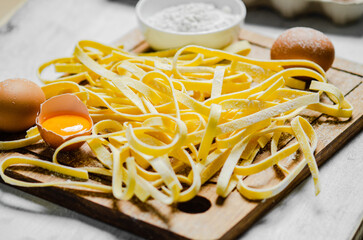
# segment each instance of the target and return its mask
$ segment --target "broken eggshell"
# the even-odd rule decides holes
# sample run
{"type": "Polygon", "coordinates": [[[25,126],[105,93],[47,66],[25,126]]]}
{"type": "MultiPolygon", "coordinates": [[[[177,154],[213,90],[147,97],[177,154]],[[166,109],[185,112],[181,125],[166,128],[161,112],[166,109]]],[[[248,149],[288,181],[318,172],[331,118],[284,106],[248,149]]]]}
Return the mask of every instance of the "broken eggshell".
{"type": "MultiPolygon", "coordinates": [[[[45,142],[55,149],[65,142],[73,138],[86,135],[90,135],[92,130],[93,122],[90,116],[87,108],[85,104],[76,96],[72,94],[63,94],[51,98],[41,104],[40,111],[36,119],[36,124],[41,136],[45,142]],[[81,116],[88,120],[91,124],[91,128],[71,135],[65,136],[60,135],[50,130],[46,129],[42,126],[42,123],[49,118],[61,115],[65,115],[63,114],[68,114],[81,116]]],[[[79,142],[66,147],[62,150],[74,150],[81,147],[84,142],[79,142]]]]}

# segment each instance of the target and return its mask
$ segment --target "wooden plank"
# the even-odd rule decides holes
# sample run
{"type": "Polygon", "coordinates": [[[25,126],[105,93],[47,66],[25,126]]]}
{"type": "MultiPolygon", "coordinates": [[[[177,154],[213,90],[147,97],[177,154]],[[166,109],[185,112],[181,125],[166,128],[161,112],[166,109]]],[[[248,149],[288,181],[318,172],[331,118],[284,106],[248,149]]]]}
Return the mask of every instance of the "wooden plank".
{"type": "Polygon", "coordinates": [[[270,49],[272,46],[274,42],[274,39],[271,38],[245,29],[241,29],[241,31],[238,38],[246,40],[255,45],[270,49]]]}
{"type": "Polygon", "coordinates": [[[333,63],[332,67],[339,70],[348,72],[359,76],[363,76],[363,68],[361,64],[355,63],[345,59],[340,58],[336,58],[334,62],[333,63]]]}
{"type": "Polygon", "coordinates": [[[351,239],[354,240],[361,240],[363,237],[363,219],[362,219],[360,224],[357,229],[354,235],[351,239]]]}
{"type": "Polygon", "coordinates": [[[124,36],[112,43],[117,46],[119,45],[123,45],[125,50],[131,51],[131,50],[135,49],[140,45],[141,45],[146,42],[144,42],[144,38],[140,31],[134,29],[129,32],[124,36]]]}
{"type": "Polygon", "coordinates": [[[4,26],[15,13],[26,1],[27,0],[14,0],[12,1],[0,1],[0,27],[4,26]]]}
{"type": "MultiPolygon", "coordinates": [[[[20,188],[25,191],[89,216],[150,239],[230,239],[234,238],[249,228],[254,222],[283,198],[310,174],[307,168],[279,195],[265,201],[249,201],[242,197],[237,191],[233,191],[227,199],[219,198],[215,190],[215,184],[209,183],[204,186],[197,198],[189,203],[166,206],[152,199],[143,204],[135,199],[131,201],[120,201],[113,198],[111,194],[98,193],[81,189],[66,189],[53,187],[49,188],[20,188]],[[207,211],[202,211],[198,213],[190,213],[190,211],[202,210],[205,204],[210,206],[207,211]]],[[[331,69],[328,73],[328,80],[340,88],[355,108],[353,117],[346,121],[338,121],[320,114],[311,119],[319,136],[324,136],[319,143],[316,153],[316,157],[319,165],[323,163],[348,140],[361,131],[363,123],[362,112],[363,95],[362,77],[355,73],[351,73],[347,70],[331,69]]],[[[67,180],[62,177],[40,169],[25,166],[8,169],[7,174],[24,180],[49,181],[60,179],[67,180]]],[[[91,164],[96,164],[85,144],[80,151],[60,154],[60,161],[66,164],[81,166],[91,164]]],[[[23,154],[49,160],[54,151],[40,143],[18,151],[7,151],[0,152],[0,161],[10,155],[23,154]]],[[[272,40],[254,33],[245,31],[245,36],[252,39],[253,50],[251,54],[255,57],[266,58],[269,51],[263,44],[269,44],[272,40]]],[[[132,49],[136,52],[142,52],[149,48],[138,31],[132,31],[116,44],[126,41],[125,48],[132,49]]],[[[273,169],[267,169],[262,182],[265,186],[277,180],[273,169]]],[[[93,176],[90,181],[110,185],[110,179],[93,176]]],[[[251,176],[245,181],[256,183],[256,176],[251,176]]]]}

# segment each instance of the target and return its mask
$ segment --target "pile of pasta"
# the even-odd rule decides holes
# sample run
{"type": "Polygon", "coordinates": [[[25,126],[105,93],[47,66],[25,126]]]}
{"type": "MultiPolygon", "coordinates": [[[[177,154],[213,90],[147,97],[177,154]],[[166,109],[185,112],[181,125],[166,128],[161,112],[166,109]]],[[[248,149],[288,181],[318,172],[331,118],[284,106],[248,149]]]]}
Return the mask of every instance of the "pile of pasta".
{"type": "MultiPolygon", "coordinates": [[[[216,175],[216,191],[219,196],[226,197],[236,188],[247,199],[257,200],[269,198],[278,194],[308,165],[314,181],[316,195],[320,190],[317,164],[314,155],[318,140],[315,132],[309,122],[299,115],[305,108],[337,117],[349,118],[352,114],[352,107],[338,88],[327,82],[325,72],[315,63],[303,60],[259,60],[246,57],[250,50],[250,44],[245,41],[236,42],[222,51],[193,45],[165,51],[136,54],[126,51],[121,47],[106,46],[97,42],[84,40],[77,43],[73,56],[53,60],[42,65],[39,69],[39,77],[45,84],[42,88],[47,98],[66,93],[73,93],[85,103],[94,122],[92,135],[73,138],[55,149],[52,162],[23,157],[10,157],[1,162],[1,176],[6,183],[29,187],[52,186],[80,187],[105,192],[111,192],[115,198],[125,200],[136,197],[142,201],[152,198],[167,204],[188,201],[197,195],[202,185],[216,175]],[[30,164],[80,179],[64,181],[37,183],[21,181],[6,175],[5,169],[14,164],[30,164]],[[77,142],[86,142],[102,166],[75,168],[58,163],[57,156],[64,148],[77,142]],[[279,168],[285,176],[277,185],[266,188],[249,187],[245,180],[248,176],[262,172],[271,167],[279,168]],[[301,150],[304,158],[290,171],[279,162],[301,150]],[[90,173],[113,177],[110,186],[87,181],[90,173]],[[56,72],[63,73],[62,77],[54,79],[44,79],[42,72],[50,66],[54,66],[56,72]],[[297,140],[280,149],[279,144],[285,133],[297,140]],[[269,147],[270,155],[261,160],[254,162],[261,149],[269,147]],[[332,100],[332,104],[320,103],[320,96],[323,92],[332,100]],[[302,77],[313,79],[309,85],[302,77]]],[[[0,149],[5,150],[28,146],[41,140],[38,130],[31,127],[24,139],[0,143],[0,149]]]]}

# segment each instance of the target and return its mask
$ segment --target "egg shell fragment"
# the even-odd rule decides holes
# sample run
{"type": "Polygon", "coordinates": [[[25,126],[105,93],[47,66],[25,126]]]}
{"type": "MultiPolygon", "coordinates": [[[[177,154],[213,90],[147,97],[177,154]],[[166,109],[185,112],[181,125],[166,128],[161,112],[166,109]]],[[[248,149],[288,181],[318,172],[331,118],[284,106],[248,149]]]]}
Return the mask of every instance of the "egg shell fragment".
{"type": "MultiPolygon", "coordinates": [[[[57,148],[58,147],[65,142],[73,138],[86,135],[90,135],[92,130],[93,123],[92,119],[89,114],[88,110],[85,104],[76,96],[72,94],[63,94],[51,98],[44,102],[41,106],[40,112],[36,120],[36,124],[43,140],[53,148],[57,148]],[[65,114],[76,115],[86,118],[91,124],[91,128],[72,135],[67,136],[63,136],[56,133],[43,127],[42,123],[49,118],[65,114]]],[[[83,141],[66,147],[62,150],[74,150],[81,147],[83,145],[83,141]]]]}

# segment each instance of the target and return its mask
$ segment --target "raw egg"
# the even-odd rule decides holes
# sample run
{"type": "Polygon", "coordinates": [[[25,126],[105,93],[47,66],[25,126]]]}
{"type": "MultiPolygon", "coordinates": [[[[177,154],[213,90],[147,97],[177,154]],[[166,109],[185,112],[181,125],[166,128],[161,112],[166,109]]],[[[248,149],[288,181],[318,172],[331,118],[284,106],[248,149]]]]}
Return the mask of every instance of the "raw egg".
{"type": "MultiPolygon", "coordinates": [[[[54,148],[58,147],[65,142],[76,137],[91,134],[93,123],[86,106],[77,96],[70,94],[63,94],[51,98],[44,102],[41,106],[40,112],[36,120],[36,123],[40,133],[44,141],[54,148]]],[[[63,149],[65,150],[72,150],[80,147],[84,143],[73,144],[63,149]]]]}
{"type": "Polygon", "coordinates": [[[335,52],[334,47],[332,43],[326,35],[319,31],[311,28],[303,27],[296,27],[287,30],[280,35],[276,40],[273,45],[271,49],[271,59],[300,59],[309,60],[314,62],[318,64],[326,71],[330,68],[334,60],[335,52]]]}
{"type": "Polygon", "coordinates": [[[8,79],[0,82],[0,131],[9,132],[17,132],[24,131],[28,129],[35,124],[36,117],[41,105],[45,100],[45,96],[41,88],[37,85],[31,81],[24,79],[8,79]]]}

